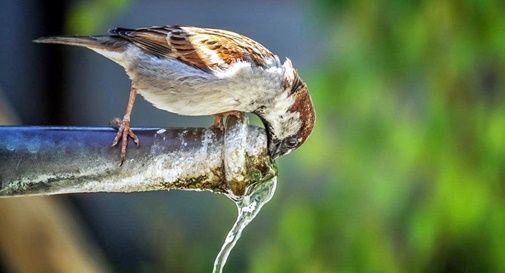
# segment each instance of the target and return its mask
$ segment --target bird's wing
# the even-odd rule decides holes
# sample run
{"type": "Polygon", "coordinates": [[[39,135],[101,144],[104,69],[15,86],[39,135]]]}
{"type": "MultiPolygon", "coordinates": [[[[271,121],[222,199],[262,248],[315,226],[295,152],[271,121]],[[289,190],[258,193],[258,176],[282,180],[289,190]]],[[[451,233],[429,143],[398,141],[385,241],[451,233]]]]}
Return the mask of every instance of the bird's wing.
{"type": "Polygon", "coordinates": [[[225,69],[234,63],[242,61],[248,61],[255,65],[265,67],[270,59],[274,56],[270,51],[260,44],[251,39],[233,32],[214,29],[180,26],[160,26],[155,27],[132,29],[118,28],[110,30],[111,36],[118,36],[131,42],[147,52],[160,58],[175,58],[189,65],[208,71],[215,71],[225,69]]]}

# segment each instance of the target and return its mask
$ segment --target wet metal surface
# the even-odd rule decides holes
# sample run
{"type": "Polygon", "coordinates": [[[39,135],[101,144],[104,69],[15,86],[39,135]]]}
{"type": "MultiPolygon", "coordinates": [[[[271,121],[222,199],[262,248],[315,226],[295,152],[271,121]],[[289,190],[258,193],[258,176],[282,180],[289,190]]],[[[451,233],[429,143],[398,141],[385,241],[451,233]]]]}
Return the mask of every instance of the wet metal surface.
{"type": "Polygon", "coordinates": [[[119,167],[119,149],[109,147],[116,131],[111,128],[67,127],[0,127],[0,196],[7,196],[88,192],[130,192],[174,189],[189,190],[207,190],[220,193],[240,195],[247,186],[266,179],[276,174],[275,167],[267,154],[265,133],[261,128],[245,125],[244,121],[233,120],[226,127],[226,132],[200,128],[174,129],[134,129],[142,144],[138,148],[130,141],[127,158],[123,166],[119,167]],[[225,154],[245,155],[246,170],[235,167],[242,176],[235,180],[229,177],[237,174],[226,174],[225,154]],[[242,145],[237,146],[237,139],[242,145]]]}

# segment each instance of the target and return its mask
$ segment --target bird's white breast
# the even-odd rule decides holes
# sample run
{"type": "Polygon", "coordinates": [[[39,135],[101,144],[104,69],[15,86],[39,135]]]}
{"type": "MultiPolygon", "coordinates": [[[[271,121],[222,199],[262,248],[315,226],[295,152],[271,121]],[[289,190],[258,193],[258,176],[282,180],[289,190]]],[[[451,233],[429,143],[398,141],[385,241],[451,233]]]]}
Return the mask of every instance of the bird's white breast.
{"type": "Polygon", "coordinates": [[[124,67],[132,81],[133,85],[144,98],[158,108],[183,115],[208,115],[231,111],[252,112],[272,99],[282,92],[282,82],[284,70],[281,65],[277,65],[278,59],[272,60],[273,65],[268,68],[253,66],[247,62],[237,62],[225,70],[211,73],[195,68],[175,59],[159,58],[146,54],[134,46],[129,46],[121,58],[116,58],[115,61],[124,67]]]}

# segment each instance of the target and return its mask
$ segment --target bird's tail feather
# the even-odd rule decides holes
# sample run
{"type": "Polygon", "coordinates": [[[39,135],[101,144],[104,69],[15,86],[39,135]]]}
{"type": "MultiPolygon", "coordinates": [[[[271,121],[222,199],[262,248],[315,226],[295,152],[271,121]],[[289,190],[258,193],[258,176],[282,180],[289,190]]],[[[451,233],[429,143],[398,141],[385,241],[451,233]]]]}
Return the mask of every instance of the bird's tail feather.
{"type": "Polygon", "coordinates": [[[38,43],[60,44],[84,47],[97,50],[103,49],[108,50],[119,51],[125,46],[126,42],[118,38],[105,35],[101,36],[59,36],[43,37],[33,40],[33,42],[38,43]]]}

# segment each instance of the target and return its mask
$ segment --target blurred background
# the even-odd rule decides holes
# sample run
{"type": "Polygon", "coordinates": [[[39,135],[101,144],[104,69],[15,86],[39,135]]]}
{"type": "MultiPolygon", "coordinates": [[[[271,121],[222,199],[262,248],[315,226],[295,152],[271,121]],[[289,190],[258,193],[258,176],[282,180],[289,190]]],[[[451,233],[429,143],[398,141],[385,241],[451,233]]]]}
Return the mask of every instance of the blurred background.
{"type": "MultiPolygon", "coordinates": [[[[227,29],[244,34],[262,43],[281,57],[291,59],[309,86],[317,112],[317,122],[313,135],[301,149],[278,161],[280,178],[277,194],[245,232],[229,259],[225,272],[277,273],[286,272],[505,272],[505,15],[505,2],[489,0],[374,1],[370,0],[340,1],[323,0],[311,1],[214,1],[110,0],[70,1],[2,0],[0,4],[0,23],[3,35],[0,45],[0,121],[4,124],[106,126],[111,118],[122,115],[127,101],[130,83],[121,67],[86,49],[31,44],[35,37],[60,34],[97,34],[116,26],[132,27],[171,24],[183,24],[227,29]]],[[[211,193],[171,192],[126,194],[91,194],[0,200],[0,272],[209,272],[223,240],[236,215],[234,204],[223,197],[211,193]]],[[[132,124],[139,127],[208,126],[212,118],[181,117],[158,110],[140,98],[133,111],[132,124]]]]}

